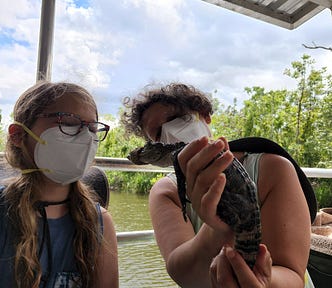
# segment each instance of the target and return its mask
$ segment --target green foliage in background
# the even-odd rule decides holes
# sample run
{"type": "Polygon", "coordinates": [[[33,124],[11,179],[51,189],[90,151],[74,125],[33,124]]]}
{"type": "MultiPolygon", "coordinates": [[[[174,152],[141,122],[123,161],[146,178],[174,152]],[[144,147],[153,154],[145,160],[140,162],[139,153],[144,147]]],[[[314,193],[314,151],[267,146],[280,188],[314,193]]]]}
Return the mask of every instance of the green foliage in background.
{"type": "MultiPolygon", "coordinates": [[[[225,136],[230,140],[251,136],[258,136],[268,138],[278,143],[287,150],[302,167],[332,168],[332,151],[331,147],[332,139],[332,75],[327,74],[326,68],[314,69],[314,61],[309,55],[303,55],[300,61],[292,62],[291,68],[285,70],[285,75],[292,77],[297,84],[295,90],[284,90],[266,91],[261,87],[244,88],[249,97],[240,110],[235,98],[233,104],[227,107],[220,105],[213,117],[212,122],[214,136],[225,136]]],[[[314,186],[318,201],[320,206],[332,206],[332,179],[309,179],[314,186]]]]}
{"type": "Polygon", "coordinates": [[[147,195],[149,192],[152,186],[157,180],[166,175],[162,173],[146,172],[131,172],[109,171],[105,171],[108,177],[110,182],[110,187],[111,191],[115,192],[128,193],[143,195],[147,195]]]}
{"type": "Polygon", "coordinates": [[[303,167],[319,167],[323,168],[332,166],[332,151],[331,147],[332,139],[332,133],[331,129],[332,125],[332,86],[331,75],[327,75],[326,68],[315,70],[313,66],[314,61],[308,56],[304,55],[300,61],[292,62],[292,69],[286,69],[285,74],[294,79],[297,83],[297,89],[290,91],[284,90],[266,91],[261,87],[244,88],[249,97],[244,103],[244,107],[240,109],[236,106],[236,98],[232,106],[225,107],[220,105],[213,117],[212,124],[214,135],[225,136],[230,140],[242,137],[253,136],[265,137],[275,141],[288,150],[288,151],[303,167]]]}

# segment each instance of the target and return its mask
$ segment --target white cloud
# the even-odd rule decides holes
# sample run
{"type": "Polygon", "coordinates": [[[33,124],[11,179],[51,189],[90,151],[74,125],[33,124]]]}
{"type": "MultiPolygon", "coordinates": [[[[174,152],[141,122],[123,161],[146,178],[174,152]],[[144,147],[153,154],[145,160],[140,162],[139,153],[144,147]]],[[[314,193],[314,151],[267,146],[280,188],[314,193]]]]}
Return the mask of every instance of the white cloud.
{"type": "MultiPolygon", "coordinates": [[[[293,31],[288,30],[197,0],[90,0],[79,6],[75,0],[56,0],[56,9],[52,76],[54,81],[63,80],[79,83],[85,86],[94,93],[101,112],[116,115],[120,106],[122,97],[133,94],[150,82],[160,82],[181,81],[195,85],[209,93],[216,89],[225,102],[231,103],[236,96],[241,102],[246,96],[242,89],[247,86],[261,86],[267,89],[282,89],[294,86],[291,79],[283,75],[284,68],[290,67],[292,61],[299,60],[304,53],[311,55],[316,61],[318,67],[327,66],[332,72],[332,55],[330,51],[305,49],[302,44],[310,45],[313,41],[317,44],[331,47],[332,19],[329,11],[324,11],[293,31]]],[[[0,12],[0,106],[2,113],[11,113],[10,103],[14,103],[19,94],[35,81],[39,35],[40,0],[2,0],[0,12]]]]}
{"type": "Polygon", "coordinates": [[[8,27],[12,28],[16,26],[18,19],[23,19],[29,17],[35,18],[39,17],[40,11],[40,6],[41,0],[1,0],[0,19],[0,28],[8,27]]]}

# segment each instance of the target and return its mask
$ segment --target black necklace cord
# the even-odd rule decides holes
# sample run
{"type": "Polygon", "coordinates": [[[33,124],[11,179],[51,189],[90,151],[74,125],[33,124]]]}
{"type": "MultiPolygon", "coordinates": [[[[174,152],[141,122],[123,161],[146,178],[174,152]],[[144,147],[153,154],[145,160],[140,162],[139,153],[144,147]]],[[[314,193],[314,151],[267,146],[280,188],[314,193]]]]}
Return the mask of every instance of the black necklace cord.
{"type": "Polygon", "coordinates": [[[42,238],[41,243],[39,248],[38,257],[40,259],[42,252],[44,244],[46,237],[47,252],[48,260],[48,264],[47,269],[44,276],[42,276],[41,282],[43,283],[42,287],[45,287],[47,285],[49,278],[50,273],[51,275],[52,269],[52,265],[53,257],[52,253],[51,240],[49,228],[47,217],[46,209],[45,208],[49,206],[58,205],[64,204],[69,202],[69,198],[66,199],[62,201],[53,202],[47,201],[40,201],[36,202],[35,207],[35,209],[39,212],[42,217],[43,225],[42,234],[42,238]]]}

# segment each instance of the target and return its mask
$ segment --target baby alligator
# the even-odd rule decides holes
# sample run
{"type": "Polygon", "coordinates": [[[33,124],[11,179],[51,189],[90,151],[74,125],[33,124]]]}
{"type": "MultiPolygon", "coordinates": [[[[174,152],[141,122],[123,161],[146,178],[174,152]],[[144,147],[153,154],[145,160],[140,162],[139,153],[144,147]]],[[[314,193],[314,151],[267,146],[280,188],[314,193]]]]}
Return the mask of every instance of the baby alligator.
{"type": "MultiPolygon", "coordinates": [[[[224,171],[227,180],[225,187],[218,205],[216,214],[226,223],[232,228],[235,233],[235,248],[242,256],[251,269],[254,266],[261,238],[261,233],[260,210],[258,205],[256,185],[250,178],[248,174],[240,162],[235,157],[232,162],[224,171]]],[[[186,197],[186,190],[185,177],[180,169],[177,157],[178,153],[184,148],[186,144],[182,142],[174,144],[153,143],[149,142],[144,146],[133,150],[128,156],[129,160],[138,165],[150,164],[165,167],[173,164],[177,179],[178,191],[185,219],[186,209],[186,202],[189,202],[186,197]]],[[[222,157],[222,152],[217,157],[222,157]]]]}

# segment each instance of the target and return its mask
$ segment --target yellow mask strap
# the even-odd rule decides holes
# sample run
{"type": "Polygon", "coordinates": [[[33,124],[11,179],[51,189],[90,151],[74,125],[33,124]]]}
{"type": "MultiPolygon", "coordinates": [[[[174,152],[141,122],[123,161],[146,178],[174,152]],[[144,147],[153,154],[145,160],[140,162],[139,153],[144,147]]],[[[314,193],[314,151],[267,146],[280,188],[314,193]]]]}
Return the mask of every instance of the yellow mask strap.
{"type": "Polygon", "coordinates": [[[14,121],[14,124],[21,126],[31,137],[41,144],[46,144],[46,141],[42,139],[33,133],[28,127],[21,123],[16,121],[14,121]]]}
{"type": "Polygon", "coordinates": [[[43,169],[37,168],[30,168],[32,169],[27,169],[21,170],[22,175],[23,174],[27,174],[39,171],[46,172],[51,172],[51,170],[47,169],[45,169],[41,168],[43,169]]]}

